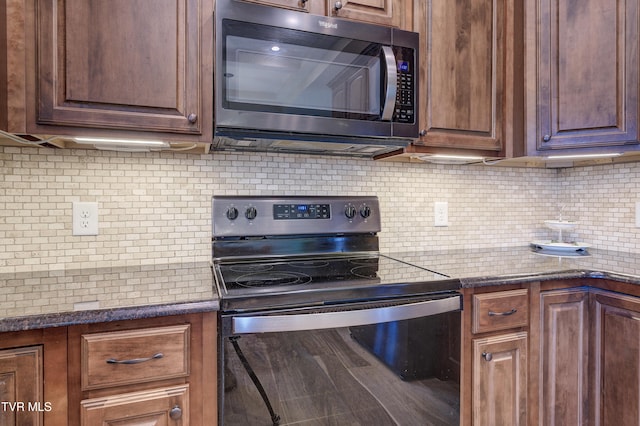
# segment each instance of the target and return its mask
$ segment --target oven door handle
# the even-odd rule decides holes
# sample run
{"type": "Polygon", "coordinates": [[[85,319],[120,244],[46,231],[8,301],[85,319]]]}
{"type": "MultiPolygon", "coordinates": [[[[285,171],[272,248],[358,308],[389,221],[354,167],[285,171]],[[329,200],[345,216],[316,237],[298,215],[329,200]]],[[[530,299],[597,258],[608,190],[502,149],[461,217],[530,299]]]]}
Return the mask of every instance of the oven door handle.
{"type": "Polygon", "coordinates": [[[336,312],[325,312],[303,313],[283,315],[270,315],[236,316],[232,317],[232,334],[239,334],[326,329],[374,324],[419,318],[449,312],[461,310],[461,295],[457,294],[450,297],[397,305],[382,307],[348,310],[336,312]]]}

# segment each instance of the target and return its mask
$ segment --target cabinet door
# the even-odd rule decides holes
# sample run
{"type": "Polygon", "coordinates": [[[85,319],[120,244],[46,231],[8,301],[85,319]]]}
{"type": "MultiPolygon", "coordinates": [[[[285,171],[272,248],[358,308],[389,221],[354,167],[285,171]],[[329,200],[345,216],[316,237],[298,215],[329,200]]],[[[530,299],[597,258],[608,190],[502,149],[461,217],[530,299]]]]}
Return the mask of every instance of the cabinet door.
{"type": "Polygon", "coordinates": [[[43,413],[53,408],[44,404],[43,397],[43,373],[42,369],[43,355],[42,346],[34,346],[34,347],[0,350],[0,401],[11,405],[3,406],[0,410],[0,425],[6,426],[35,425],[43,425],[43,413]]]}
{"type": "Polygon", "coordinates": [[[527,125],[528,143],[531,154],[567,148],[598,148],[638,143],[638,86],[639,82],[638,41],[638,0],[621,1],[615,0],[581,0],[578,8],[575,2],[568,0],[553,0],[544,2],[528,1],[528,33],[534,32],[530,46],[538,46],[527,52],[527,84],[530,88],[527,109],[527,125]]]}
{"type": "Polygon", "coordinates": [[[577,425],[586,424],[588,418],[589,396],[588,340],[589,328],[589,317],[588,292],[583,290],[561,290],[541,294],[541,328],[540,343],[541,347],[540,382],[542,399],[540,410],[542,420],[541,425],[577,425]]]}
{"type": "Polygon", "coordinates": [[[325,0],[326,4],[326,15],[390,26],[394,26],[403,29],[410,30],[412,25],[411,22],[412,0],[325,0]]]}
{"type": "Polygon", "coordinates": [[[473,385],[472,389],[473,419],[473,425],[485,425],[489,426],[504,425],[514,426],[526,424],[527,414],[527,332],[521,332],[480,339],[474,339],[473,344],[473,385]]]}
{"type": "Polygon", "coordinates": [[[313,13],[316,14],[324,14],[324,0],[246,0],[252,2],[289,9],[313,13]]]}
{"type": "Polygon", "coordinates": [[[157,389],[147,391],[96,398],[82,401],[82,426],[92,426],[96,425],[113,426],[189,426],[188,391],[188,385],[176,387],[157,389]]]}
{"type": "Polygon", "coordinates": [[[103,1],[63,0],[37,0],[38,13],[37,18],[37,75],[38,87],[37,124],[118,129],[141,130],[203,136],[212,126],[212,32],[213,0],[119,0],[103,1]]]}
{"type": "Polygon", "coordinates": [[[420,122],[423,135],[417,144],[429,146],[491,151],[494,155],[505,148],[506,125],[511,126],[511,121],[506,119],[507,111],[513,111],[513,87],[506,91],[507,85],[512,85],[513,70],[509,67],[513,63],[514,15],[511,3],[503,0],[465,0],[461,2],[425,0],[417,3],[415,11],[421,37],[421,83],[422,97],[420,122]]]}
{"type": "Polygon", "coordinates": [[[640,298],[604,292],[593,292],[593,365],[591,369],[594,373],[594,384],[592,401],[594,425],[637,425],[640,418],[640,298]]]}

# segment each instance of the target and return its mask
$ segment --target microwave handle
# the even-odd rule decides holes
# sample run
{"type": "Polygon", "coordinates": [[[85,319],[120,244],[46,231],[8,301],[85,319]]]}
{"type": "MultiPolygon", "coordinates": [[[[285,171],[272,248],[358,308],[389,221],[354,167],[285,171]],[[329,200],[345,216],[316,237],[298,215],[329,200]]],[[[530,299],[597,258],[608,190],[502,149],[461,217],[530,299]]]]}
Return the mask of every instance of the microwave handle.
{"type": "Polygon", "coordinates": [[[381,120],[386,121],[391,121],[393,117],[393,113],[395,108],[397,89],[397,72],[396,59],[393,51],[390,46],[382,46],[381,54],[382,64],[382,69],[385,71],[383,100],[383,104],[381,116],[381,120]]]}

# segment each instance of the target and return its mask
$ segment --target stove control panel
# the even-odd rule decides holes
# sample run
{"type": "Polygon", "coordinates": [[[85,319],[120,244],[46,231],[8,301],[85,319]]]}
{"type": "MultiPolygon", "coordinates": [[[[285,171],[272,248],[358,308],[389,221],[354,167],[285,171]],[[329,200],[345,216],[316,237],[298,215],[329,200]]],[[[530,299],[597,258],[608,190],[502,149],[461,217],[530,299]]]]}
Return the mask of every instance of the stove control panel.
{"type": "Polygon", "coordinates": [[[345,197],[305,196],[300,197],[288,196],[279,197],[259,196],[214,196],[212,202],[213,237],[247,237],[281,235],[361,233],[380,233],[380,223],[379,206],[377,197],[365,197],[361,196],[345,197]]]}
{"type": "Polygon", "coordinates": [[[273,216],[274,220],[310,219],[331,219],[331,211],[330,204],[273,204],[273,216]]]}

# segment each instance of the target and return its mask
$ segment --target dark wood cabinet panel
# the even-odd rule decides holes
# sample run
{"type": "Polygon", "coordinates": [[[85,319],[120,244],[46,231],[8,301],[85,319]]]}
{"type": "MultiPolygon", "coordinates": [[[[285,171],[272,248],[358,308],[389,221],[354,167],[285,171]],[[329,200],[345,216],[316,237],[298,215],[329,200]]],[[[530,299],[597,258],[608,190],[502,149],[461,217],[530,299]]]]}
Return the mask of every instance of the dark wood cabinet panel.
{"type": "Polygon", "coordinates": [[[568,0],[555,0],[545,2],[527,1],[529,14],[527,25],[528,38],[534,48],[527,52],[527,141],[529,154],[541,154],[569,148],[575,151],[581,148],[606,148],[638,143],[639,86],[638,29],[640,20],[637,0],[622,2],[614,0],[586,0],[580,2],[580,7],[568,0]]]}
{"type": "Polygon", "coordinates": [[[403,0],[325,0],[326,4],[327,14],[332,16],[380,24],[390,26],[395,26],[399,27],[400,16],[403,12],[403,0]]]}
{"type": "Polygon", "coordinates": [[[466,0],[462,2],[428,1],[415,3],[416,22],[420,25],[422,61],[421,66],[421,128],[424,134],[416,144],[424,146],[488,151],[487,154],[495,156],[506,151],[507,135],[511,133],[514,96],[514,47],[518,40],[514,31],[515,14],[512,3],[502,0],[466,0]]]}
{"type": "Polygon", "coordinates": [[[14,426],[64,426],[68,426],[67,393],[67,370],[66,366],[67,356],[67,335],[65,327],[47,329],[0,333],[0,401],[22,402],[25,409],[0,409],[0,425],[14,426]]]}
{"type": "Polygon", "coordinates": [[[96,2],[73,0],[38,0],[36,25],[37,41],[37,91],[36,125],[49,125],[175,133],[182,134],[186,138],[209,140],[212,132],[212,70],[213,0],[148,0],[96,2]]]}
{"type": "Polygon", "coordinates": [[[561,290],[541,293],[541,323],[539,383],[541,388],[540,410],[541,424],[548,425],[579,425],[586,424],[588,418],[589,396],[589,370],[588,366],[589,342],[589,292],[582,289],[575,290],[561,290]]]}
{"type": "Polygon", "coordinates": [[[605,292],[595,291],[593,295],[593,360],[591,370],[594,376],[593,384],[592,415],[594,425],[637,425],[640,414],[640,298],[605,292]]]}
{"type": "Polygon", "coordinates": [[[43,396],[43,356],[42,345],[22,348],[0,350],[0,399],[3,403],[22,404],[8,409],[3,406],[0,412],[0,424],[9,426],[22,425],[40,426],[44,424],[44,412],[53,408],[46,405],[43,396]]]}

